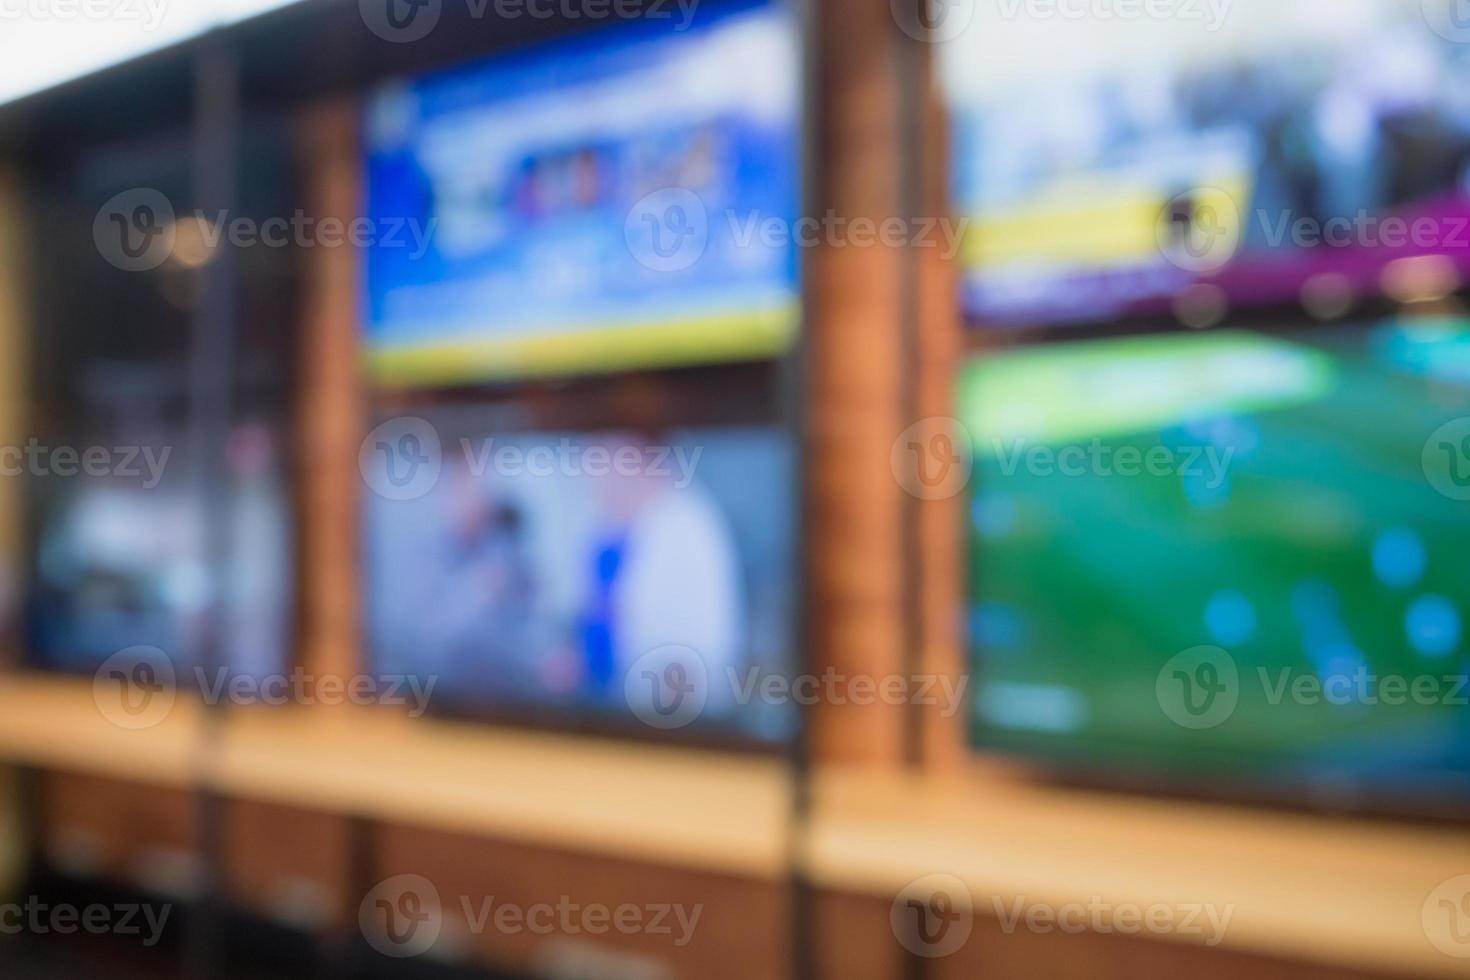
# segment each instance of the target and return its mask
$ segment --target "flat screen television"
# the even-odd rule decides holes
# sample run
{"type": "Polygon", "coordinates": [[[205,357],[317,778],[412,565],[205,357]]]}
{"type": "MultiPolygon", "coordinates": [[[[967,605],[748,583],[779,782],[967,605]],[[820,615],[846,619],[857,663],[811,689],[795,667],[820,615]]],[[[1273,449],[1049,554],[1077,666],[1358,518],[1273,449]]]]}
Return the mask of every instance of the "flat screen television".
{"type": "Polygon", "coordinates": [[[788,350],[798,330],[798,267],[791,239],[766,229],[791,229],[799,204],[799,30],[784,4],[738,0],[701,6],[694,19],[656,18],[551,42],[380,90],[366,111],[367,218],[373,235],[365,250],[367,348],[373,374],[383,384],[417,387],[772,358],[788,350]]]}
{"type": "Polygon", "coordinates": [[[114,655],[135,647],[152,647],[168,658],[180,687],[219,689],[219,673],[262,680],[284,673],[292,644],[294,555],[290,496],[278,439],[270,425],[255,422],[237,427],[227,448],[231,482],[227,515],[229,556],[212,570],[206,552],[206,513],[182,428],[113,425],[76,446],[36,441],[46,472],[35,476],[36,545],[28,614],[29,652],[33,665],[55,671],[92,673],[114,655]],[[201,646],[213,588],[221,589],[224,645],[220,663],[204,663],[201,646]],[[96,464],[59,463],[58,449],[69,449],[85,460],[94,452],[96,464]]]}
{"type": "Polygon", "coordinates": [[[964,308],[976,324],[999,328],[1081,326],[1099,320],[1179,316],[1194,325],[1216,322],[1227,311],[1304,309],[1328,318],[1341,317],[1385,294],[1396,300],[1453,292],[1470,272],[1470,94],[1470,30],[1446,18],[1456,4],[1422,4],[1417,0],[1340,0],[1282,3],[1272,0],[1180,5],[1176,17],[1068,17],[1066,7],[983,5],[962,38],[942,46],[943,74],[954,112],[953,189],[957,218],[966,222],[962,252],[964,308]],[[1191,320],[1190,306],[1210,316],[1191,320]]]}
{"type": "MultiPolygon", "coordinates": [[[[190,386],[201,286],[198,268],[179,247],[137,268],[97,233],[118,206],[126,214],[144,191],[162,197],[180,223],[199,216],[187,131],[145,131],[120,143],[49,149],[32,161],[35,180],[28,197],[36,258],[30,300],[38,325],[31,338],[25,445],[11,447],[0,464],[25,481],[28,551],[23,607],[28,663],[52,671],[92,673],[113,655],[135,647],[154,647],[170,660],[178,685],[218,687],[218,675],[200,678],[197,668],[262,679],[286,672],[294,656],[295,513],[286,409],[294,385],[299,255],[294,248],[241,248],[235,256],[240,284],[234,337],[231,417],[223,441],[229,500],[223,512],[207,514],[191,416],[196,408],[190,386]],[[207,521],[227,525],[228,554],[212,567],[207,521]],[[206,618],[218,609],[224,648],[205,657],[206,618]]],[[[296,161],[289,129],[273,118],[252,116],[243,123],[234,215],[258,221],[294,212],[296,161]]]]}
{"type": "MultiPolygon", "coordinates": [[[[365,498],[365,558],[372,657],[376,673],[433,682],[430,711],[626,734],[673,733],[717,743],[778,743],[790,737],[795,720],[789,706],[763,698],[751,684],[790,671],[795,595],[795,454],[784,429],[770,425],[726,422],[667,428],[511,428],[504,408],[466,402],[388,418],[373,436],[392,454],[406,437],[428,469],[417,483],[395,486],[372,480],[365,498]]],[[[510,409],[524,423],[535,413],[510,409]]]]}
{"type": "Polygon", "coordinates": [[[1470,641],[1470,570],[1463,558],[1470,541],[1470,321],[1445,319],[1268,331],[1228,329],[1031,345],[975,360],[963,373],[959,412],[974,449],[975,474],[969,512],[970,632],[976,677],[973,742],[1088,778],[1371,807],[1462,810],[1470,803],[1470,641]]]}

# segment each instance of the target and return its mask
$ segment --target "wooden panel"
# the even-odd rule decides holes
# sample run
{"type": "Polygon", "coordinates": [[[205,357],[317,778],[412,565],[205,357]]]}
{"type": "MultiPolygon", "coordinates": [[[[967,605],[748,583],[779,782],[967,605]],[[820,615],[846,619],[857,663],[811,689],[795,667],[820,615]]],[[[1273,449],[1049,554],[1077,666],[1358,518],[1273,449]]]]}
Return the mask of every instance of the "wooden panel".
{"type": "Polygon", "coordinates": [[[1439,884],[1465,871],[1470,835],[1463,827],[1431,827],[1229,807],[1053,788],[1002,778],[936,778],[895,773],[819,772],[814,788],[814,816],[802,849],[804,873],[820,887],[878,895],[899,893],[915,880],[938,872],[958,877],[978,901],[1044,903],[1049,907],[1097,901],[1145,907],[1207,903],[1232,912],[1222,948],[1242,953],[1430,976],[1462,976],[1463,963],[1436,950],[1424,928],[1425,904],[1439,884]]]}
{"type": "MultiPolygon", "coordinates": [[[[845,677],[899,674],[903,667],[902,546],[902,500],[889,466],[890,448],[900,428],[901,382],[902,257],[900,248],[822,246],[808,253],[810,399],[808,536],[813,635],[812,670],[832,668],[845,677]]],[[[820,24],[818,154],[819,215],[829,209],[842,217],[880,219],[898,212],[899,108],[895,92],[894,25],[886,3],[818,2],[820,24]]],[[[903,710],[893,705],[821,704],[811,714],[813,752],[821,759],[897,763],[902,749],[903,710]]]]}
{"type": "Polygon", "coordinates": [[[701,980],[779,978],[789,975],[791,906],[786,885],[504,843],[391,825],[380,830],[377,872],[387,884],[371,893],[394,904],[409,887],[426,900],[430,897],[419,878],[429,882],[442,912],[442,932],[426,954],[451,959],[470,958],[507,969],[619,978],[697,978],[701,980]],[[602,926],[597,907],[625,916],[623,928],[602,926]],[[634,928],[633,909],[653,929],[634,928]],[[498,910],[516,909],[524,919],[498,910]],[[663,910],[680,907],[684,917],[663,910]]]}
{"type": "Polygon", "coordinates": [[[63,870],[82,875],[105,878],[164,894],[185,896],[194,894],[200,883],[197,855],[197,798],[182,790],[119,781],[101,777],[47,772],[38,776],[37,805],[42,848],[50,861],[63,870]]]}
{"type": "MultiPolygon", "coordinates": [[[[350,677],[361,671],[362,636],[360,606],[358,449],[364,434],[365,402],[360,368],[359,285],[360,254],[355,248],[312,248],[302,252],[306,267],[301,333],[301,385],[298,420],[301,581],[301,661],[310,673],[350,677]]],[[[335,217],[346,223],[362,213],[360,158],[356,125],[358,107],[352,100],[322,104],[303,114],[299,127],[307,211],[318,219],[335,217]]]]}
{"type": "MultiPolygon", "coordinates": [[[[0,446],[22,446],[27,440],[29,400],[29,256],[25,216],[26,188],[19,174],[9,166],[0,169],[0,446]]],[[[0,670],[15,667],[20,645],[12,641],[19,632],[19,612],[25,548],[23,479],[0,477],[0,640],[0,670]]],[[[10,769],[0,769],[0,891],[20,876],[24,850],[20,837],[21,818],[15,774],[10,769]]]]}
{"type": "MultiPolygon", "coordinates": [[[[968,606],[964,557],[968,487],[953,497],[914,500],[918,561],[913,573],[919,584],[919,671],[958,680],[969,675],[962,610],[968,606]]],[[[919,251],[917,380],[915,420],[952,418],[956,411],[955,392],[962,337],[959,257],[946,257],[942,248],[924,248],[919,251]]],[[[946,221],[958,230],[960,217],[951,212],[948,111],[936,88],[933,45],[919,44],[920,59],[927,88],[923,112],[921,174],[921,215],[946,221]]],[[[966,742],[967,703],[946,717],[944,704],[922,705],[922,759],[927,766],[953,769],[964,764],[969,754],[966,742]]]]}
{"type": "Polygon", "coordinates": [[[344,925],[351,878],[349,820],[345,817],[274,805],[238,800],[228,802],[223,809],[222,858],[225,894],[238,906],[289,927],[318,933],[344,925]]]}
{"type": "Polygon", "coordinates": [[[902,980],[919,975],[929,980],[1033,980],[1038,977],[1065,977],[1080,980],[1136,980],[1141,977],[1187,976],[1195,980],[1232,980],[1238,976],[1258,980],[1384,980],[1395,975],[1257,956],[1221,949],[1196,948],[1120,935],[1029,931],[1022,927],[1008,932],[996,917],[977,916],[968,940],[956,951],[944,957],[915,957],[900,947],[891,929],[889,899],[829,892],[818,895],[822,936],[818,978],[834,980],[902,980]]]}
{"type": "Polygon", "coordinates": [[[815,944],[814,969],[817,977],[838,980],[899,980],[906,977],[904,952],[895,940],[889,922],[889,907],[887,902],[864,895],[822,890],[813,893],[813,935],[809,940],[815,944]]]}
{"type": "Polygon", "coordinates": [[[965,980],[982,975],[989,980],[1030,980],[1038,976],[1063,976],[1080,980],[1136,980],[1141,977],[1187,976],[1193,980],[1232,980],[1246,976],[1254,980],[1384,980],[1389,975],[1327,965],[1273,959],[1221,949],[1206,949],[1122,936],[1091,933],[1031,932],[1022,929],[1007,933],[996,918],[977,918],[970,941],[954,956],[932,961],[927,972],[928,980],[965,980]]]}
{"type": "MultiPolygon", "coordinates": [[[[29,282],[30,252],[26,235],[25,188],[20,176],[11,167],[0,168],[0,446],[24,446],[29,428],[29,390],[28,367],[30,363],[29,282]]],[[[0,638],[6,640],[0,666],[13,666],[18,647],[8,643],[16,637],[25,537],[24,489],[28,482],[12,477],[0,478],[0,638]]]]}

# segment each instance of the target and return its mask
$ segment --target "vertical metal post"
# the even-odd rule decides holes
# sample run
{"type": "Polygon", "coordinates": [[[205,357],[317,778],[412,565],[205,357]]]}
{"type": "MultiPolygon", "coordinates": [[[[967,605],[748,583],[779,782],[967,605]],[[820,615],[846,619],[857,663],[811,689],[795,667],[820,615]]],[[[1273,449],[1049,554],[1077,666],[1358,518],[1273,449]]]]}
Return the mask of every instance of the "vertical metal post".
{"type": "MultiPolygon", "coordinates": [[[[794,448],[795,464],[791,490],[797,514],[793,529],[798,594],[791,637],[796,659],[789,667],[795,675],[808,669],[813,639],[807,530],[808,493],[807,464],[811,437],[810,332],[813,297],[805,259],[799,255],[800,323],[796,343],[782,365],[782,418],[794,448]]],[[[793,980],[806,980],[817,975],[814,904],[816,896],[801,862],[810,814],[812,752],[808,712],[798,709],[789,758],[792,795],[788,832],[788,876],[791,902],[790,967],[793,980]]],[[[799,37],[801,94],[798,122],[800,215],[816,215],[821,205],[820,148],[821,109],[820,0],[788,0],[799,37]]]]}
{"type": "MultiPolygon", "coordinates": [[[[891,31],[894,39],[900,140],[897,202],[907,227],[913,228],[923,206],[927,59],[920,42],[901,29],[891,31]]],[[[911,678],[925,670],[922,585],[921,500],[906,492],[902,497],[902,562],[903,670],[911,678]]],[[[911,243],[902,253],[900,268],[901,284],[899,344],[901,425],[919,422],[922,314],[920,257],[911,243]]],[[[914,770],[923,765],[925,754],[925,719],[920,706],[910,703],[905,711],[903,763],[914,770]]],[[[905,980],[925,980],[930,976],[929,961],[905,950],[904,971],[905,980]]],[[[906,0],[921,12],[930,0],[906,0]]],[[[928,20],[916,13],[921,24],[928,20]]]]}
{"type": "MultiPolygon", "coordinates": [[[[238,273],[237,259],[226,237],[201,272],[193,323],[189,364],[189,442],[203,527],[204,563],[208,577],[208,605],[195,663],[210,676],[229,665],[226,619],[231,551],[230,522],[232,483],[225,450],[233,424],[238,273]]],[[[240,132],[239,66],[232,42],[220,32],[210,32],[196,46],[194,70],[193,180],[196,206],[205,215],[232,215],[236,207],[240,132]]],[[[215,757],[222,730],[224,705],[205,703],[198,750],[204,776],[197,786],[197,844],[202,882],[188,941],[188,971],[202,978],[219,977],[225,936],[221,884],[222,849],[221,802],[212,791],[207,768],[215,757]]]]}

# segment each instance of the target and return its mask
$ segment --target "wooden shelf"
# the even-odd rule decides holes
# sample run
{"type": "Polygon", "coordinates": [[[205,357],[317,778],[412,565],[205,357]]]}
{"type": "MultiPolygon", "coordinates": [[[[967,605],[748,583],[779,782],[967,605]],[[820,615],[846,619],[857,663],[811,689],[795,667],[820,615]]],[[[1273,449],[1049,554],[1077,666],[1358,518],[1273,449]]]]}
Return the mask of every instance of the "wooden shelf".
{"type": "MultiPolygon", "coordinates": [[[[1447,958],[1426,939],[1421,918],[1424,901],[1439,882],[1470,871],[1470,831],[1332,818],[1058,789],[1000,777],[933,777],[834,769],[819,771],[813,784],[813,815],[796,848],[804,871],[819,888],[892,897],[916,878],[940,872],[961,877],[984,909],[991,898],[1054,906],[1095,900],[1143,905],[1209,902],[1234,907],[1224,945],[1269,955],[1428,976],[1462,976],[1464,961],[1447,958]]],[[[792,782],[782,761],[420,720],[372,710],[240,709],[208,729],[198,704],[181,699],[160,725],[137,732],[116,727],[98,708],[87,681],[18,675],[0,679],[0,757],[16,763],[178,787],[206,784],[227,795],[431,828],[769,880],[786,875],[792,782]]]]}
{"type": "Polygon", "coordinates": [[[1421,976],[1464,976],[1466,960],[1448,957],[1429,942],[1422,921],[1424,903],[1438,883],[1470,871],[1470,831],[1283,813],[1044,787],[1015,778],[958,775],[942,778],[834,769],[817,775],[813,789],[814,816],[798,849],[806,872],[819,887],[892,898],[917,878],[936,873],[954,874],[968,885],[981,913],[991,911],[993,900],[1052,906],[1093,902],[1152,904],[1213,903],[1234,908],[1223,945],[1268,955],[1421,976]]]}
{"type": "Polygon", "coordinates": [[[200,705],[180,698],[161,724],[139,732],[119,728],[98,709],[89,681],[17,675],[0,679],[0,757],[10,762],[171,786],[208,785],[226,795],[381,820],[772,880],[785,876],[789,862],[790,773],[781,761],[407,718],[393,711],[365,709],[239,709],[206,727],[200,705]]]}
{"type": "Polygon", "coordinates": [[[175,787],[195,784],[202,769],[202,713],[197,702],[180,697],[158,725],[138,730],[126,730],[109,720],[94,698],[90,679],[22,673],[0,675],[0,757],[11,762],[175,787]]]}
{"type": "Polygon", "coordinates": [[[340,713],[241,712],[232,722],[212,775],[219,788],[232,794],[448,830],[614,854],[621,857],[771,879],[787,874],[792,777],[780,760],[721,755],[566,736],[523,733],[475,725],[410,720],[401,716],[346,710],[340,713]]]}

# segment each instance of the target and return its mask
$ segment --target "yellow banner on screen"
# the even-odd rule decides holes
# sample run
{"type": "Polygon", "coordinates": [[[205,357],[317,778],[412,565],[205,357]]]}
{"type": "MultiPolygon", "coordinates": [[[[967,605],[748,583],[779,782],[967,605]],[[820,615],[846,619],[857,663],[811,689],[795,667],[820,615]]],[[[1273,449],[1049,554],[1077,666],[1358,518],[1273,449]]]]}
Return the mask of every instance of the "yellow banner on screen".
{"type": "MultiPolygon", "coordinates": [[[[1159,262],[1161,251],[1161,228],[1173,200],[1165,187],[1140,187],[1128,192],[1094,178],[1061,181],[1016,206],[986,211],[972,219],[962,250],[965,267],[982,270],[1027,262],[1060,263],[1079,268],[1108,268],[1159,262]]],[[[1244,229],[1245,211],[1251,188],[1248,176],[1239,174],[1213,174],[1184,194],[1208,192],[1220,221],[1231,226],[1238,239],[1244,229]]]]}
{"type": "Polygon", "coordinates": [[[767,309],[664,322],[623,324],[537,334],[468,337],[451,341],[374,349],[368,353],[369,370],[379,382],[395,385],[442,384],[580,374],[590,374],[754,360],[778,356],[791,348],[800,322],[798,303],[791,303],[767,309]]]}

